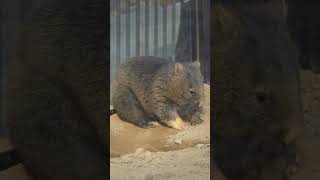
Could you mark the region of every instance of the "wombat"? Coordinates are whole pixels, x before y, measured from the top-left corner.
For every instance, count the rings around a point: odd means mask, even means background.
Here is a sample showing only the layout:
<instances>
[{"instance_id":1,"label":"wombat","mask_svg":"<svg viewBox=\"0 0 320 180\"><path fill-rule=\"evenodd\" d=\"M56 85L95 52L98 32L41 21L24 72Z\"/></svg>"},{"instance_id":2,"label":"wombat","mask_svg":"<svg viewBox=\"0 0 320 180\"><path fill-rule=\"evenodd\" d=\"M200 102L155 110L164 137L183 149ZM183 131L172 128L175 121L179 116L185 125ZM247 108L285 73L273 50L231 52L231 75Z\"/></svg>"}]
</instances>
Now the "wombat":
<instances>
[{"instance_id":1,"label":"wombat","mask_svg":"<svg viewBox=\"0 0 320 180\"><path fill-rule=\"evenodd\" d=\"M8 61L7 105L9 125L9 137L23 164L34 180L104 180L109 177L107 172L108 164L108 125L106 109L108 102L107 72L108 64L106 58L108 54L107 39L108 41L108 2L103 0L47 0L40 3L39 7L32 12L30 18L22 26L23 36L19 45L14 53L15 57Z\"/></svg>"},{"instance_id":2,"label":"wombat","mask_svg":"<svg viewBox=\"0 0 320 180\"><path fill-rule=\"evenodd\" d=\"M153 121L157 121L162 124L180 130L186 129L204 121L201 117L203 97L203 78L200 71L200 66L199 62L189 63L174 63L165 59L154 57L137 57L131 59L120 67L115 80L112 85L112 103L118 114L121 119L132 123L142 128L147 128L154 127Z\"/></svg>"},{"instance_id":3,"label":"wombat","mask_svg":"<svg viewBox=\"0 0 320 180\"><path fill-rule=\"evenodd\" d=\"M229 180L242 180L285 179L289 176L287 172L295 165L292 158L295 154L295 142L301 133L303 125L303 115L299 84L299 65L297 57L297 50L290 39L282 9L281 1L274 0L264 1L235 1L221 0L211 8L211 25L212 29L211 44L212 51L214 92L212 101L214 105L213 112L214 125L212 129L214 150L212 154L218 167Z\"/></svg>"}]
</instances>

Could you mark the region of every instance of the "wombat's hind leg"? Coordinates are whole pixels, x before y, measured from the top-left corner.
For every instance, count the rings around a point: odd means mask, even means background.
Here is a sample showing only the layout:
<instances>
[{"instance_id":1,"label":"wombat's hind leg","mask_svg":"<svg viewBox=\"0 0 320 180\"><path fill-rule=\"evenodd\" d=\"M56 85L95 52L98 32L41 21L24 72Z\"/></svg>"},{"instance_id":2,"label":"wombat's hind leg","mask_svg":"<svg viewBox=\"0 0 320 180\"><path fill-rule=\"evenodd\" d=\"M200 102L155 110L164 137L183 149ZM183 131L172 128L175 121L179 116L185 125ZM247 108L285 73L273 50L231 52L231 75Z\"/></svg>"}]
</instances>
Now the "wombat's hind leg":
<instances>
[{"instance_id":1,"label":"wombat's hind leg","mask_svg":"<svg viewBox=\"0 0 320 180\"><path fill-rule=\"evenodd\" d=\"M143 128L150 128L155 127L154 123L151 122L134 94L129 88L123 85L117 85L113 94L112 101L113 105L116 110L119 117L123 120L132 123L137 126Z\"/></svg>"}]
</instances>

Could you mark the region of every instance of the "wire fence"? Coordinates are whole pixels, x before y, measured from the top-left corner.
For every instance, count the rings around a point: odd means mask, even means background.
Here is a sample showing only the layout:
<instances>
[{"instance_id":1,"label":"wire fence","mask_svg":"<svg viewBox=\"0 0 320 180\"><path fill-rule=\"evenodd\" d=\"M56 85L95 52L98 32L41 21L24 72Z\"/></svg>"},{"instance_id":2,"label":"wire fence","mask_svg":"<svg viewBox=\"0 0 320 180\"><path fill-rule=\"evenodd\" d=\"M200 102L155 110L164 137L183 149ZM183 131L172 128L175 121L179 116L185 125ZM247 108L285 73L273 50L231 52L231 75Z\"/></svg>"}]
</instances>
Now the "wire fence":
<instances>
[{"instance_id":1,"label":"wire fence","mask_svg":"<svg viewBox=\"0 0 320 180\"><path fill-rule=\"evenodd\" d=\"M110 45L111 50L110 57L110 70L111 80L113 80L119 66L129 58L139 56L153 56L162 57L174 61L175 59L175 52L178 34L181 22L181 11L185 4L190 4L190 8L197 8L195 7L191 7L191 3L187 3L191 1L195 2L198 0L111 0L111 13L110 20L111 24ZM195 23L191 17L186 21L187 25L182 28L188 28L190 37L186 39L192 41L194 34L191 34L194 22ZM191 13L195 11L187 11Z\"/></svg>"}]
</instances>

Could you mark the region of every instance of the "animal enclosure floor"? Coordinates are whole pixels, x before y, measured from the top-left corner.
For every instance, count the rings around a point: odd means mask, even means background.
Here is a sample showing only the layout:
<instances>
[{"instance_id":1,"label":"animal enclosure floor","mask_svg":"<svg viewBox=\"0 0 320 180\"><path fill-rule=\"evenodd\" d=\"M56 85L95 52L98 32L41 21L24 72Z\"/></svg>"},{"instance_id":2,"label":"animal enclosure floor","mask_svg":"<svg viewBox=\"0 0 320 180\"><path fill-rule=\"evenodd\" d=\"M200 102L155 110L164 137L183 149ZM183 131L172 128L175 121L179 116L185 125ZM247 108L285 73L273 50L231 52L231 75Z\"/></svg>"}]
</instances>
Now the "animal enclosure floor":
<instances>
[{"instance_id":1,"label":"animal enclosure floor","mask_svg":"<svg viewBox=\"0 0 320 180\"><path fill-rule=\"evenodd\" d=\"M202 173L207 174L200 167L206 168L207 166L206 162L200 162L204 159L209 159L210 155L209 153L205 154L207 146L202 149L198 149L197 146L190 146L189 148L180 150L164 152L149 152L139 151L122 156L119 158L111 158L111 175L113 175L114 179L127 179L121 175L126 174L134 179L142 178L143 179L192 179ZM320 150L320 76L307 71L301 71L301 89L304 114L304 132L298 141L298 145L300 149L300 166L296 174L291 176L291 180L320 180L320 158L319 154ZM213 162L213 172L211 172L215 180L226 180L220 172L215 168L215 164ZM187 163L195 164L194 169L189 168L189 164ZM200 175L200 179L205 179L208 177ZM189 133L182 131L181 133L185 135ZM189 157L187 158L182 158L181 156ZM174 175L178 173L178 177ZM199 156L200 153L204 156ZM169 132L174 134L176 132ZM164 136L162 133L162 139ZM134 148L130 149L133 151Z\"/></svg>"},{"instance_id":2,"label":"animal enclosure floor","mask_svg":"<svg viewBox=\"0 0 320 180\"><path fill-rule=\"evenodd\" d=\"M140 152L125 155L118 158L112 158L110 164L111 180L152 180L150 179L159 180L210 180L210 148L209 144L206 145L199 145L175 151L161 152Z\"/></svg>"},{"instance_id":3,"label":"animal enclosure floor","mask_svg":"<svg viewBox=\"0 0 320 180\"><path fill-rule=\"evenodd\" d=\"M209 179L209 170L210 166L216 167L210 163L210 147L209 142L210 122L207 118L205 123L189 130L180 132L175 130L163 127L159 127L153 128L151 132L141 130L133 126L118 119L116 115L111 117L111 159L111 169L112 180L127 179L131 179L122 175L126 174L134 179L170 179L174 180L179 179L200 179ZM303 104L304 106L304 114L305 130L299 142L301 149L301 166L291 180L320 180L320 158L319 154L320 150L320 75L316 75L310 72L302 71L301 78ZM18 165L0 173L0 180L31 180L26 174L22 165ZM6 139L0 139L0 152L12 148ZM212 173L215 180L225 180L216 168ZM206 102L206 116L210 117L209 110L210 102ZM210 90L206 85L206 94ZM139 145L133 145L132 142L135 142ZM147 140L143 138L154 137ZM141 147L146 150L137 149ZM145 142L150 142L147 146Z\"/></svg>"},{"instance_id":4,"label":"animal enclosure floor","mask_svg":"<svg viewBox=\"0 0 320 180\"><path fill-rule=\"evenodd\" d=\"M129 153L134 153L138 148L142 148L149 151L162 151L175 150L184 148L192 146L198 144L208 144L210 141L210 86L205 84L205 95L204 120L202 124L198 125L184 131L180 131L160 125L153 128L146 129L140 128L130 123L123 121L115 114L110 117L110 147L111 157L115 157Z\"/></svg>"},{"instance_id":5,"label":"animal enclosure floor","mask_svg":"<svg viewBox=\"0 0 320 180\"><path fill-rule=\"evenodd\" d=\"M110 119L110 130L111 128L110 141L111 163L110 165L111 179L118 180L133 179L172 179L208 180L210 177L210 95L210 86L205 84L205 91L204 122L187 130L181 131L176 130L166 127L160 125L154 128L146 129L142 129L123 121L115 114Z\"/></svg>"},{"instance_id":6,"label":"animal enclosure floor","mask_svg":"<svg viewBox=\"0 0 320 180\"><path fill-rule=\"evenodd\" d=\"M4 171L1 171L0 174L0 179L3 180L31 180L31 179L26 173L22 164L18 164L18 165L12 167ZM12 148L9 142L6 138L0 138L0 152L4 152L11 149Z\"/></svg>"},{"instance_id":7,"label":"animal enclosure floor","mask_svg":"<svg viewBox=\"0 0 320 180\"><path fill-rule=\"evenodd\" d=\"M311 72L305 71L301 71L301 89L303 102L304 116L304 131L301 137L298 142L299 147L300 151L301 166L298 170L297 174L292 177L292 180L320 180L320 155L319 157L320 150L320 74L317 75Z\"/></svg>"}]
</instances>

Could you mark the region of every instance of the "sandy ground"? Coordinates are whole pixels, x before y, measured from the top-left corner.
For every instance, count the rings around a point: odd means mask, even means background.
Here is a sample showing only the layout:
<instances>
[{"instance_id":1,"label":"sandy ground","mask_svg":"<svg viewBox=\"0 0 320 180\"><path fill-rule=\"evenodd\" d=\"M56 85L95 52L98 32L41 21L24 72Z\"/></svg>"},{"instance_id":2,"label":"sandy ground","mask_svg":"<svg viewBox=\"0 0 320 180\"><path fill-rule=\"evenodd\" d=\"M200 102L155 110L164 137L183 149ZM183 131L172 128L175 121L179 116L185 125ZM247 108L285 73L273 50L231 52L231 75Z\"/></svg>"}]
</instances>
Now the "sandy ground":
<instances>
[{"instance_id":1,"label":"sandy ground","mask_svg":"<svg viewBox=\"0 0 320 180\"><path fill-rule=\"evenodd\" d=\"M195 177L199 177L201 179L209 179L209 171L205 170L210 167L209 162L210 153L208 152L209 145L202 145L194 146L198 142L207 141L205 134L208 132L201 131L206 128L205 124L204 127L200 127L178 133L170 132L172 137L168 138L168 142L179 142L182 138L182 145L184 140L189 140L189 145L185 142L185 146L189 146L188 148L180 150L165 152L158 152L154 153L146 151L141 151L139 150L135 153L128 154L120 157L121 158L111 158L111 175L116 179L128 179L128 176L133 179L195 179ZM320 149L320 76L307 71L301 71L301 88L304 113L304 132L298 141L298 145L300 150L300 165L298 171L290 178L293 180L320 180L320 155L319 157ZM211 164L213 167L212 177L216 180L226 180L215 167L215 164ZM163 140L164 135L162 134L160 139Z\"/></svg>"},{"instance_id":2,"label":"sandy ground","mask_svg":"<svg viewBox=\"0 0 320 180\"><path fill-rule=\"evenodd\" d=\"M210 146L201 144L194 147L186 148L181 150L164 152L140 152L138 149L137 153L124 155L119 158L112 158L110 163L111 167L111 180L141 180L162 179L175 180L179 179L188 180L210 180L210 165L209 161L210 153Z\"/></svg>"},{"instance_id":3,"label":"sandy ground","mask_svg":"<svg viewBox=\"0 0 320 180\"><path fill-rule=\"evenodd\" d=\"M31 180L31 179L26 173L22 164L19 164L15 166L8 169L4 171L0 171L0 180ZM0 138L0 152L4 152L9 150L13 148L12 147L7 139L3 138Z\"/></svg>"},{"instance_id":4,"label":"sandy ground","mask_svg":"<svg viewBox=\"0 0 320 180\"><path fill-rule=\"evenodd\" d=\"M300 156L301 161L299 170L292 178L292 180L320 180L320 155L319 157L320 149L320 75L316 75L310 72L306 71L302 71L301 76L302 93L303 97L304 119L304 130L303 134L299 140Z\"/></svg>"},{"instance_id":5,"label":"sandy ground","mask_svg":"<svg viewBox=\"0 0 320 180\"><path fill-rule=\"evenodd\" d=\"M204 123L187 130L179 131L169 128L160 125L151 129L142 129L122 121L115 115L111 117L111 134L110 138L111 148L111 163L110 165L111 179L118 180L135 179L140 180L144 179L148 180L155 179L167 179L172 180L176 179L197 180L206 180L210 179L210 93L210 89L209 85L205 85L205 96Z\"/></svg>"},{"instance_id":6,"label":"sandy ground","mask_svg":"<svg viewBox=\"0 0 320 180\"><path fill-rule=\"evenodd\" d=\"M149 129L142 129L120 120L117 115L113 115L110 119L110 144L111 160L110 164L111 180L135 180L133 179L146 180L166 179L173 180L179 179L194 180L206 180L210 179L210 110L209 94L210 96L210 89L208 85L205 86L205 93L207 97L205 103L204 123L184 131L179 131L159 125L157 127ZM22 165L20 164L0 173L0 180L32 180L27 175ZM4 151L11 148L7 140L0 139L0 151Z\"/></svg>"},{"instance_id":7,"label":"sandy ground","mask_svg":"<svg viewBox=\"0 0 320 180\"><path fill-rule=\"evenodd\" d=\"M209 145L210 138L209 133L210 131L209 110L208 110L210 102L206 102L205 119L205 123L188 130L181 132L161 126L147 130L142 130L122 121L118 119L116 115L111 117L111 168L111 180L139 179L146 180L167 179L171 180L178 179L188 179L192 180L203 179L209 179L210 175L210 166L214 169L212 173L214 180L225 180L216 168L214 163L210 165L210 144ZM299 140L300 154L300 166L296 174L292 176L292 180L320 180L320 155L319 157L320 148L320 75L316 75L310 72L302 71L301 78L303 104L304 106L304 121L305 129L303 134ZM0 173L0 180L30 180L24 171L22 165L18 165ZM0 139L0 151L10 148L7 141ZM206 87L208 93L210 88Z\"/></svg>"}]
</instances>

